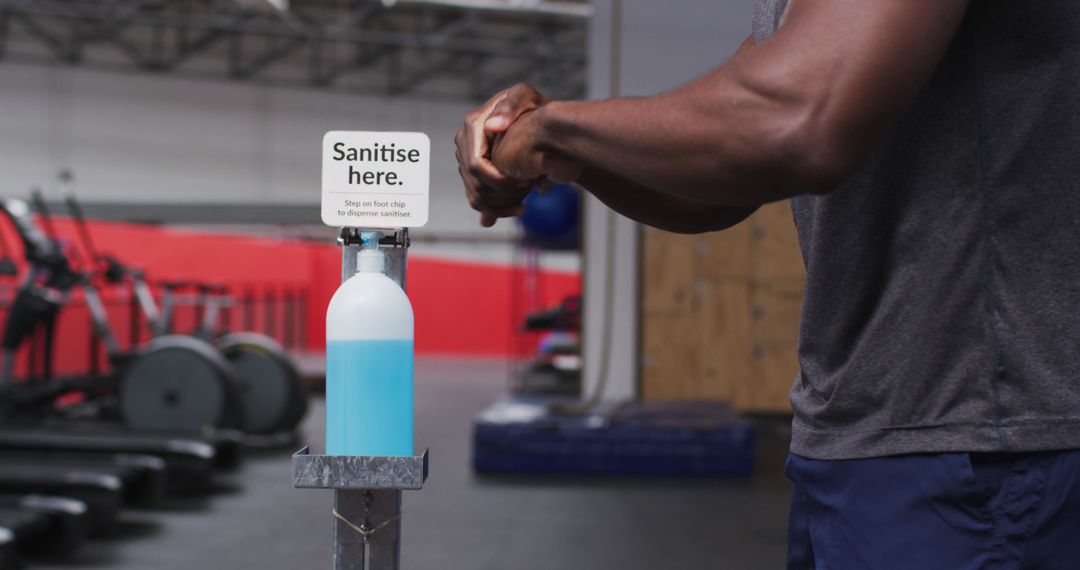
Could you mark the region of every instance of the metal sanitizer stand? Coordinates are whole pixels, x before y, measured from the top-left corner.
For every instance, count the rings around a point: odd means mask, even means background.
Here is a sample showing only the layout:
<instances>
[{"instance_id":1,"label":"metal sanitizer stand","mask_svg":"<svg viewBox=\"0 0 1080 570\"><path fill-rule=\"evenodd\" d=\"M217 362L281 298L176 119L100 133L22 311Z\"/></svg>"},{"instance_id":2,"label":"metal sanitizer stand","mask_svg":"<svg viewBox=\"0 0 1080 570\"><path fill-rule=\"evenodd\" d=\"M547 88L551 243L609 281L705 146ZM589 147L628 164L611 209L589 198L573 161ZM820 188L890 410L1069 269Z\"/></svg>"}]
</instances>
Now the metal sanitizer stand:
<instances>
[{"instance_id":1,"label":"metal sanitizer stand","mask_svg":"<svg viewBox=\"0 0 1080 570\"><path fill-rule=\"evenodd\" d=\"M334 489L332 568L336 570L400 570L402 490L421 490L428 475L428 451L414 457L368 457L312 455L307 447L293 455L293 487L304 489ZM386 259L386 274L404 289L406 284L406 263L409 238L407 229L384 230L363 230L343 227L338 240L343 249L342 282L356 273L357 254L363 247L361 233L378 231L384 235L379 242Z\"/></svg>"}]
</instances>

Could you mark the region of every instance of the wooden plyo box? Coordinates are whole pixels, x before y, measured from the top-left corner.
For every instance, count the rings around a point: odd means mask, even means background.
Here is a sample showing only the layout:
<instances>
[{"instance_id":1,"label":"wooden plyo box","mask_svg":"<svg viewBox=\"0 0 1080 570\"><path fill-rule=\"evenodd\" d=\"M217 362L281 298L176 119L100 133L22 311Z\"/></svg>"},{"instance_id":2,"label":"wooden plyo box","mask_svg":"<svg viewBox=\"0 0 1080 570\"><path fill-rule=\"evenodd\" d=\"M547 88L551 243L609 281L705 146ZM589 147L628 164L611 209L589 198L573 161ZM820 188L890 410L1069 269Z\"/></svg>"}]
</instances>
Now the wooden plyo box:
<instances>
[{"instance_id":1,"label":"wooden plyo box","mask_svg":"<svg viewBox=\"0 0 1080 570\"><path fill-rule=\"evenodd\" d=\"M684 399L726 399L741 411L789 412L788 391L799 370L796 355L797 332L805 271L788 202L768 204L744 222L726 231L692 236L673 234L646 227L643 242L642 348L641 379L644 400Z\"/></svg>"}]
</instances>

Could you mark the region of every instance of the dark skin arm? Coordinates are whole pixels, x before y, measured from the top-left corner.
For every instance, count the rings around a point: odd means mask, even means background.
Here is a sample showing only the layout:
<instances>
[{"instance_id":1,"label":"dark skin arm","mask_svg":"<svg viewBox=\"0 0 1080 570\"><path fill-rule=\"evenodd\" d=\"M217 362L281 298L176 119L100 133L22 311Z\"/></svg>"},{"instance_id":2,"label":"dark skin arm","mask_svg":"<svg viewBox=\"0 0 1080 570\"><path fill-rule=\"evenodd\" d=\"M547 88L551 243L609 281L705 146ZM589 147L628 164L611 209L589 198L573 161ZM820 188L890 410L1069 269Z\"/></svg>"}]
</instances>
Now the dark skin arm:
<instances>
[{"instance_id":1,"label":"dark skin arm","mask_svg":"<svg viewBox=\"0 0 1080 570\"><path fill-rule=\"evenodd\" d=\"M520 203L525 191L534 183L542 187L554 180L575 180L612 209L640 223L678 233L698 233L725 229L743 220L755 211L755 207L729 208L688 200L653 190L601 169L587 168L578 162L549 156L544 159L549 175L524 183L501 174L490 161L489 154L492 148L497 148L509 126L520 117L549 103L549 99L527 85L518 85L500 93L466 117L465 125L455 136L459 169L470 204L481 213L481 225L490 226L499 218L520 214Z\"/></svg>"},{"instance_id":2,"label":"dark skin arm","mask_svg":"<svg viewBox=\"0 0 1080 570\"><path fill-rule=\"evenodd\" d=\"M585 165L584 171L603 171L635 183L621 191L629 194L642 187L695 203L746 208L805 193L827 193L839 185L870 154L890 127L907 111L937 67L966 11L968 0L793 0L780 30L764 43L740 51L726 64L688 85L656 97L588 102L551 102L523 114L508 128L491 161L500 173L513 179L530 180L553 176L552 163L571 160Z\"/></svg>"},{"instance_id":3,"label":"dark skin arm","mask_svg":"<svg viewBox=\"0 0 1080 570\"><path fill-rule=\"evenodd\" d=\"M578 183L606 205L620 214L640 223L675 233L691 234L722 230L737 224L756 211L757 207L726 207L695 202L647 188L606 171L586 168L578 179Z\"/></svg>"},{"instance_id":4,"label":"dark skin arm","mask_svg":"<svg viewBox=\"0 0 1080 570\"><path fill-rule=\"evenodd\" d=\"M688 234L722 230L737 224L756 211L757 207L726 207L683 198L647 187L606 170L571 160L560 160L556 155L546 155L545 176L536 181L542 187L553 179L576 182L613 210L637 222L671 232ZM507 92L506 97L494 108L493 117L504 117L504 123L508 126L521 115L541 107L551 101L526 86L517 86ZM753 41L751 37L740 47L741 51L753 45ZM494 144L496 151L505 133L500 132Z\"/></svg>"}]
</instances>

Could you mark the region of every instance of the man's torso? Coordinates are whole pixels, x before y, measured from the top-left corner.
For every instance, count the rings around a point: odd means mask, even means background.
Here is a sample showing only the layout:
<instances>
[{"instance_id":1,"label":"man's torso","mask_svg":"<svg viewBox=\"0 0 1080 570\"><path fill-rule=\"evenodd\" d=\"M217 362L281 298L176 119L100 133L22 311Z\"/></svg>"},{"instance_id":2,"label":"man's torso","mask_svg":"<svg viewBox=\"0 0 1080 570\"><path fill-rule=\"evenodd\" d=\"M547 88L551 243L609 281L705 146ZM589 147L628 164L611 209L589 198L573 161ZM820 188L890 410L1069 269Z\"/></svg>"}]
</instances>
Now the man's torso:
<instances>
[{"instance_id":1,"label":"man's torso","mask_svg":"<svg viewBox=\"0 0 1080 570\"><path fill-rule=\"evenodd\" d=\"M1080 3L1070 0L972 0L968 13L937 73L904 119L889 134L872 156L844 185L826 196L793 198L792 206L808 271L799 342L801 373L791 394L795 416L792 451L811 458L836 459L922 452L1062 449L1080 447L1080 225L1074 219L1080 210ZM785 0L758 0L754 35L763 42L779 25Z\"/></svg>"}]
</instances>

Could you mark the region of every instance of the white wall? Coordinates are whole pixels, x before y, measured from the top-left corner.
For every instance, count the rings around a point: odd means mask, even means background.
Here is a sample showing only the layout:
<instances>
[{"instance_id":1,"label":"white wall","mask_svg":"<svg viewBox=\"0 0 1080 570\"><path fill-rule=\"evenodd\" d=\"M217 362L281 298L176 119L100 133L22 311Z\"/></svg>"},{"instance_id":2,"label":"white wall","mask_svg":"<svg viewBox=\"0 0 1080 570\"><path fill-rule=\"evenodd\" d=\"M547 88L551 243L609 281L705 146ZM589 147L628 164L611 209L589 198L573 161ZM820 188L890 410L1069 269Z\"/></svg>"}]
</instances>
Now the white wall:
<instances>
[{"instance_id":1,"label":"white wall","mask_svg":"<svg viewBox=\"0 0 1080 570\"><path fill-rule=\"evenodd\" d=\"M657 2L653 0L594 0L595 11L590 34L590 97L597 98L616 96L647 96L670 90L720 64L750 35L753 0L684 0L677 2ZM640 335L639 330L641 252L640 227L626 218L608 215L609 210L595 199L587 199L585 216L584 392L591 397L606 376L602 399L616 401L635 397L639 392ZM610 323L611 338L605 343L606 319L613 319ZM614 223L614 244L608 240L608 225ZM608 363L606 374L602 374L605 355ZM608 278L609 267L614 274Z\"/></svg>"},{"instance_id":2,"label":"white wall","mask_svg":"<svg viewBox=\"0 0 1080 570\"><path fill-rule=\"evenodd\" d=\"M621 93L626 96L642 96L655 94L672 89L714 68L724 62L751 33L754 0L681 0L677 2L659 2L647 0L622 0L623 7L621 49ZM596 2L601 5L609 0Z\"/></svg>"},{"instance_id":3,"label":"white wall","mask_svg":"<svg viewBox=\"0 0 1080 570\"><path fill-rule=\"evenodd\" d=\"M72 167L84 201L277 205L310 206L316 225L320 169L319 157L322 133L334 129L425 131L431 136L433 154L431 219L427 232L477 232L476 219L464 200L453 157L452 137L472 103L365 96L145 74L122 74L66 67L39 67L0 61L0 195L24 195L31 184L51 184L59 168Z\"/></svg>"}]
</instances>

